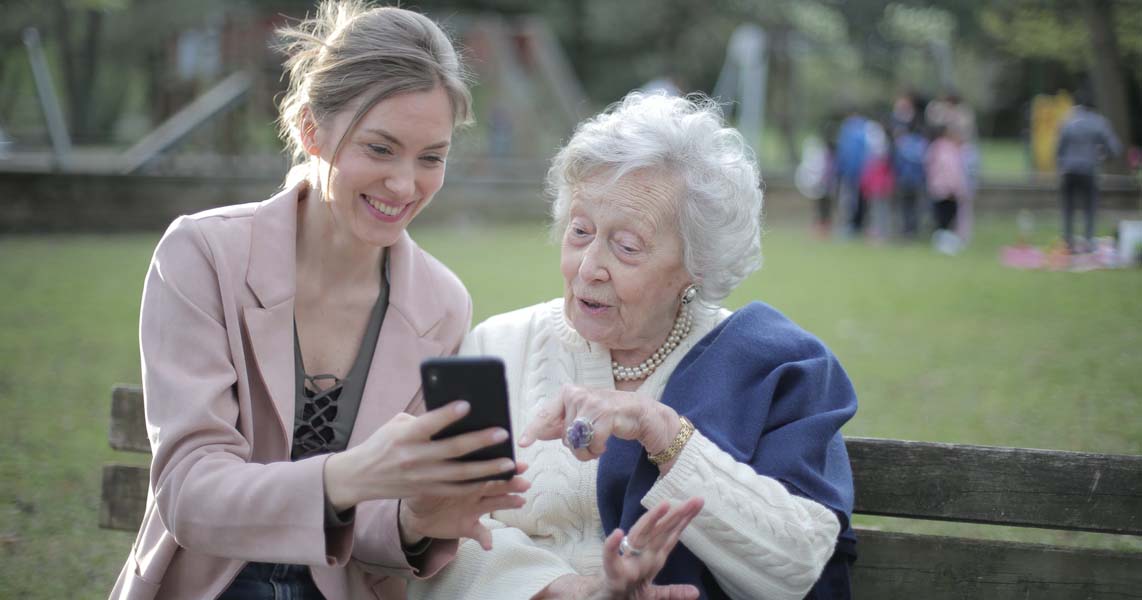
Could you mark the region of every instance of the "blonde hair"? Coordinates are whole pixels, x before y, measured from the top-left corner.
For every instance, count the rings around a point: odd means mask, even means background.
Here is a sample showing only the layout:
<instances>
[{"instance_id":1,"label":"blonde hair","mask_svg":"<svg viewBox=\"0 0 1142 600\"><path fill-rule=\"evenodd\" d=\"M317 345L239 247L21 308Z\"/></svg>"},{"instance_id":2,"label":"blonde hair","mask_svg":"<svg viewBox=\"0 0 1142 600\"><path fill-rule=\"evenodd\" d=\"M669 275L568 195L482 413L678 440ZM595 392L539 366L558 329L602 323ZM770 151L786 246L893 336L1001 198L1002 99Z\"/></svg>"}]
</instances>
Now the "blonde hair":
<instances>
[{"instance_id":1,"label":"blonde hair","mask_svg":"<svg viewBox=\"0 0 1142 600\"><path fill-rule=\"evenodd\" d=\"M467 125L471 120L471 98L465 69L448 36L429 18L416 12L394 7L375 7L362 0L325 0L320 4L316 15L293 26L279 28L280 48L289 56L284 64L289 81L287 90L280 103L279 133L295 166L305 163L308 157L303 139L302 122L307 109L316 123L323 123L360 100L344 136L338 142L333 155L337 156L347 136L370 109L383 100L402 93L431 90L440 85L450 98L455 126Z\"/></svg>"}]
</instances>

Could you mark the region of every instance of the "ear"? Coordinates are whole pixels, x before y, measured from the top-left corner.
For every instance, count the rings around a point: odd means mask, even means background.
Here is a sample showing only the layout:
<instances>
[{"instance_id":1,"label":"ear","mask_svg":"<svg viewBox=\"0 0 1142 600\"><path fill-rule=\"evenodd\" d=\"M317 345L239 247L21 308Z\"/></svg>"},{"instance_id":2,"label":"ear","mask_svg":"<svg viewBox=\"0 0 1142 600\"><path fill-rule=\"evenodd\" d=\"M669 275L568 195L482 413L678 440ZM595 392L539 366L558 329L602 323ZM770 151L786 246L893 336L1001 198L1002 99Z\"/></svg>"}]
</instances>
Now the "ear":
<instances>
[{"instance_id":1,"label":"ear","mask_svg":"<svg viewBox=\"0 0 1142 600\"><path fill-rule=\"evenodd\" d=\"M306 152L311 156L319 156L321 151L319 140L319 130L317 122L311 110L307 107L301 110L300 121L300 135L303 146Z\"/></svg>"}]
</instances>

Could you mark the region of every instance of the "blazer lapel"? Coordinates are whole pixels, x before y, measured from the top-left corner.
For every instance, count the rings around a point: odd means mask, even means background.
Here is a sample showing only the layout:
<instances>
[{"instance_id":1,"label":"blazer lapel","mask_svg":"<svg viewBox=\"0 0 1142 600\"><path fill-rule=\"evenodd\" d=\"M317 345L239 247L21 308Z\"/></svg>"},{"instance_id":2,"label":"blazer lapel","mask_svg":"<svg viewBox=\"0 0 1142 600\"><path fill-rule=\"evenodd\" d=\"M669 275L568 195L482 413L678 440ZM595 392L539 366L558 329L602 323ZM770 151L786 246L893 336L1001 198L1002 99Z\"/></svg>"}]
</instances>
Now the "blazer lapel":
<instances>
[{"instance_id":1,"label":"blazer lapel","mask_svg":"<svg viewBox=\"0 0 1142 600\"><path fill-rule=\"evenodd\" d=\"M401 412L408 410L417 398L420 390L419 365L424 358L438 356L444 352L444 347L433 339L421 337L401 315L390 310L387 314L378 339L378 344L363 392L362 399L348 445L352 447L365 440L379 427Z\"/></svg>"},{"instance_id":2,"label":"blazer lapel","mask_svg":"<svg viewBox=\"0 0 1142 600\"><path fill-rule=\"evenodd\" d=\"M287 443L287 449L292 443L293 425L295 409L295 375L293 327L294 303L291 299L269 309L251 307L245 309L246 329L255 364L274 407Z\"/></svg>"},{"instance_id":3,"label":"blazer lapel","mask_svg":"<svg viewBox=\"0 0 1142 600\"><path fill-rule=\"evenodd\" d=\"M260 305L247 307L244 312L246 331L254 362L280 422L288 448L292 442L294 413L295 382L293 322L296 287L296 238L298 195L303 182L262 203L254 213L247 283L259 301Z\"/></svg>"},{"instance_id":4,"label":"blazer lapel","mask_svg":"<svg viewBox=\"0 0 1142 600\"><path fill-rule=\"evenodd\" d=\"M406 232L390 249L389 268L390 293L389 304L370 368L361 403L349 442L350 447L358 444L397 414L410 409L419 396L420 388L419 364L423 359L444 354L447 350L443 344L428 334L444 314L432 289L432 273L423 256Z\"/></svg>"}]
</instances>

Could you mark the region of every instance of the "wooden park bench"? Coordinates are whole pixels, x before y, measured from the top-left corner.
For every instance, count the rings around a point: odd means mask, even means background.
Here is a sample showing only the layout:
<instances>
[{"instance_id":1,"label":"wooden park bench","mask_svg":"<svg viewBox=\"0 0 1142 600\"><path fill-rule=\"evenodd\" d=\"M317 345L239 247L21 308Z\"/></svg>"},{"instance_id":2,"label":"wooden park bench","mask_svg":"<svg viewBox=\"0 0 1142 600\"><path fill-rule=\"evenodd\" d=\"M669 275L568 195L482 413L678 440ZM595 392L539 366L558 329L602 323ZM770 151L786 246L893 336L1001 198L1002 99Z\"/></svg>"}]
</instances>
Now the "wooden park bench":
<instances>
[{"instance_id":1,"label":"wooden park bench","mask_svg":"<svg viewBox=\"0 0 1142 600\"><path fill-rule=\"evenodd\" d=\"M847 438L855 480L856 514L1142 536L1142 457L864 438ZM855 598L995 599L1142 598L1142 553L858 529L858 557L853 576ZM109 529L137 530L147 499L148 471L142 466L106 465L103 472L100 526ZM140 387L116 386L112 395L110 442L114 449L149 453Z\"/></svg>"}]
</instances>

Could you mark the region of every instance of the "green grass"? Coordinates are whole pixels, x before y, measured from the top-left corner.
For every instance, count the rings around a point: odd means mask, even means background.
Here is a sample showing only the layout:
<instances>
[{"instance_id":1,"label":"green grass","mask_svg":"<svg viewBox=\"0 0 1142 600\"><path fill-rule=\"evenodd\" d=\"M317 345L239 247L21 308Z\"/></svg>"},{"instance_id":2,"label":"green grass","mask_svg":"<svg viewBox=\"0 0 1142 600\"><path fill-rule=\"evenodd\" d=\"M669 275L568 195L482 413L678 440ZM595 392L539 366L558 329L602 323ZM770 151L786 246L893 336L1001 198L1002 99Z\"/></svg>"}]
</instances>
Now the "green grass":
<instances>
[{"instance_id":1,"label":"green grass","mask_svg":"<svg viewBox=\"0 0 1142 600\"><path fill-rule=\"evenodd\" d=\"M772 304L821 337L841 359L859 391L861 408L845 432L856 435L1134 454L1142 454L1142 422L1136 417L1142 390L1138 367L1142 362L1142 270L1078 273L1020 272L999 266L997 248L1013 239L1013 219L981 222L974 245L958 258L939 257L923 245L887 246L815 242L800 227L776 228L765 237L766 267L743 284L726 304L734 308L757 298ZM107 448L106 429L111 384L138 381L137 314L141 284L156 236L45 236L0 238L0 278L6 285L0 308L0 407L8 421L0 441L0 598L103 598L129 550L134 535L97 529L100 464L133 459ZM415 237L460 275L474 295L477 319L560 294L556 249L547 243L542 225L458 229L417 227ZM1026 540L1138 547L1137 541L1092 541L1092 536L1020 530L1009 535ZM959 531L954 525L921 526L925 531ZM1039 241L1047 241L1054 232L1041 232Z\"/></svg>"},{"instance_id":2,"label":"green grass","mask_svg":"<svg viewBox=\"0 0 1142 600\"><path fill-rule=\"evenodd\" d=\"M979 140L980 166L981 176L986 179L1010 180L1014 178L1027 177L1032 173L1028 157L1028 151L1023 141L1018 139L1000 138Z\"/></svg>"}]
</instances>

